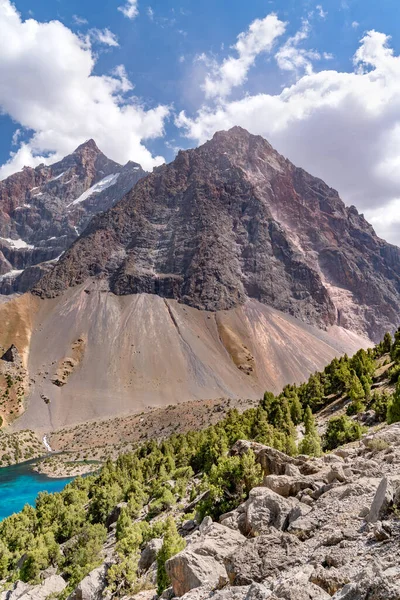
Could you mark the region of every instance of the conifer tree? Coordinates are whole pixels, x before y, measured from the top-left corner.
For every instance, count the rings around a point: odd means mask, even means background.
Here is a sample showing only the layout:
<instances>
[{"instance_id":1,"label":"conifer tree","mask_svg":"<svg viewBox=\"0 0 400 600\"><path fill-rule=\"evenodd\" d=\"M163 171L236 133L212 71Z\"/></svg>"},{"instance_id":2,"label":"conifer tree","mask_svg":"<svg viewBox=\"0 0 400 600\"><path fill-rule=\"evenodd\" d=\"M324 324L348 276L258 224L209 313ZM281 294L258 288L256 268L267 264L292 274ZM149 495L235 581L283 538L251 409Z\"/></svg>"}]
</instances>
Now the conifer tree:
<instances>
[{"instance_id":1,"label":"conifer tree","mask_svg":"<svg viewBox=\"0 0 400 600\"><path fill-rule=\"evenodd\" d=\"M389 402L387 412L387 422L390 424L400 421L400 380L397 384L395 392L391 401Z\"/></svg>"},{"instance_id":2,"label":"conifer tree","mask_svg":"<svg viewBox=\"0 0 400 600\"><path fill-rule=\"evenodd\" d=\"M363 400L365 399L365 392L360 380L354 372L349 391L349 396L351 400L351 403L348 408L347 411L348 414L357 414L363 410L364 408Z\"/></svg>"},{"instance_id":3,"label":"conifer tree","mask_svg":"<svg viewBox=\"0 0 400 600\"><path fill-rule=\"evenodd\" d=\"M169 579L165 567L165 562L185 548L185 540L180 537L178 533L174 519L172 517L168 517L162 546L157 556L157 591L160 596L169 585Z\"/></svg>"},{"instance_id":4,"label":"conifer tree","mask_svg":"<svg viewBox=\"0 0 400 600\"><path fill-rule=\"evenodd\" d=\"M311 456L320 456L322 452L321 447L321 439L319 435L315 424L315 420L310 407L308 405L304 414L304 418L305 434L299 445L299 452L302 454L307 454Z\"/></svg>"}]
</instances>

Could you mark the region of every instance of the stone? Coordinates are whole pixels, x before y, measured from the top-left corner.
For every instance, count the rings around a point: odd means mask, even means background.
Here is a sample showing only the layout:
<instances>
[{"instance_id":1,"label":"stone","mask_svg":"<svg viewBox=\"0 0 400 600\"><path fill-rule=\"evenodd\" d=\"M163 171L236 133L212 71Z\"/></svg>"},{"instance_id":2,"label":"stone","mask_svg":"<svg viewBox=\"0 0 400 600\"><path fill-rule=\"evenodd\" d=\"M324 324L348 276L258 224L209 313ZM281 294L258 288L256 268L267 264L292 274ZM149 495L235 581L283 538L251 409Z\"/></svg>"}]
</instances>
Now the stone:
<instances>
[{"instance_id":1,"label":"stone","mask_svg":"<svg viewBox=\"0 0 400 600\"><path fill-rule=\"evenodd\" d=\"M53 575L48 578L38 585L29 585L20 581L16 583L11 591L5 592L0 596L1 600L46 600L49 596L59 594L66 588L67 584L65 580L59 575Z\"/></svg>"},{"instance_id":2,"label":"stone","mask_svg":"<svg viewBox=\"0 0 400 600\"><path fill-rule=\"evenodd\" d=\"M255 582L251 584L245 597L245 600L267 600L272 598L272 592L262 584Z\"/></svg>"},{"instance_id":3,"label":"stone","mask_svg":"<svg viewBox=\"0 0 400 600\"><path fill-rule=\"evenodd\" d=\"M249 539L227 558L224 561L231 585L238 586L251 585L254 581L260 583L273 576L278 577L284 572L295 566L302 564L304 560L303 553L303 546L295 536L280 532L262 534L255 538Z\"/></svg>"},{"instance_id":4,"label":"stone","mask_svg":"<svg viewBox=\"0 0 400 600\"><path fill-rule=\"evenodd\" d=\"M314 482L308 478L299 476L278 475L267 475L263 481L263 485L278 494L284 497L295 496L301 491L310 488Z\"/></svg>"},{"instance_id":5,"label":"stone","mask_svg":"<svg viewBox=\"0 0 400 600\"><path fill-rule=\"evenodd\" d=\"M366 518L367 521L371 523L376 523L379 519L379 518L387 509L390 503L393 499L393 491L390 485L386 476L385 475L380 482L375 495L368 515Z\"/></svg>"},{"instance_id":6,"label":"stone","mask_svg":"<svg viewBox=\"0 0 400 600\"><path fill-rule=\"evenodd\" d=\"M343 483L347 481L347 478L344 472L342 465L338 464L340 465L334 465L333 464L326 476L327 483L330 484L336 481Z\"/></svg>"},{"instance_id":7,"label":"stone","mask_svg":"<svg viewBox=\"0 0 400 600\"><path fill-rule=\"evenodd\" d=\"M300 476L300 471L298 467L292 464L288 463L285 466L285 472L284 474L289 476L292 477L296 477Z\"/></svg>"},{"instance_id":8,"label":"stone","mask_svg":"<svg viewBox=\"0 0 400 600\"><path fill-rule=\"evenodd\" d=\"M294 507L299 505L295 499L286 499L268 488L260 487L252 489L245 505L246 525L248 533L253 536L268 533L271 527L281 530L285 529L289 523L289 516Z\"/></svg>"},{"instance_id":9,"label":"stone","mask_svg":"<svg viewBox=\"0 0 400 600\"><path fill-rule=\"evenodd\" d=\"M123 508L127 507L127 502L121 502L115 506L107 517L106 522L105 524L108 530L110 530L111 526L115 523L117 522Z\"/></svg>"},{"instance_id":10,"label":"stone","mask_svg":"<svg viewBox=\"0 0 400 600\"><path fill-rule=\"evenodd\" d=\"M102 600L104 591L106 584L106 578L107 568L105 564L93 570L80 582L73 592L69 595L67 600Z\"/></svg>"},{"instance_id":11,"label":"stone","mask_svg":"<svg viewBox=\"0 0 400 600\"><path fill-rule=\"evenodd\" d=\"M373 532L374 534L375 539L380 542L389 540L391 536L390 531L389 531L383 527L382 523L378 521L378 522L374 524Z\"/></svg>"},{"instance_id":12,"label":"stone","mask_svg":"<svg viewBox=\"0 0 400 600\"><path fill-rule=\"evenodd\" d=\"M148 570L151 566L156 560L158 553L161 549L163 542L162 538L156 538L149 541L142 550L138 565L139 570L143 572Z\"/></svg>"},{"instance_id":13,"label":"stone","mask_svg":"<svg viewBox=\"0 0 400 600\"><path fill-rule=\"evenodd\" d=\"M220 588L228 582L227 573L222 561L246 541L246 539L241 533L232 530L218 523L213 522L210 517L205 517L198 530L188 538L188 545L184 550L167 561L166 568L176 595L181 596L194 588L207 586L212 589Z\"/></svg>"},{"instance_id":14,"label":"stone","mask_svg":"<svg viewBox=\"0 0 400 600\"><path fill-rule=\"evenodd\" d=\"M207 586L213 590L220 588L228 583L228 579L225 566L210 556L197 554L188 550L184 550L170 559L166 563L166 570L175 594L178 598L191 590L198 587Z\"/></svg>"}]
</instances>

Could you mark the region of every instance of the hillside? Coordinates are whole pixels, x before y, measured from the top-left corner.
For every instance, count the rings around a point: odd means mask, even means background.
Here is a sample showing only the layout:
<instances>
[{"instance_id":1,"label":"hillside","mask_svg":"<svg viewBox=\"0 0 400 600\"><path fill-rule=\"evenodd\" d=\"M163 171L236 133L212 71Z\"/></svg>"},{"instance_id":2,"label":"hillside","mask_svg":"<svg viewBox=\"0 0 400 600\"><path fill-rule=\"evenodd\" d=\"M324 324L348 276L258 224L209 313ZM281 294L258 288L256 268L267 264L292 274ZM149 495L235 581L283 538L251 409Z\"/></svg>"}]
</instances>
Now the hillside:
<instances>
[{"instance_id":1,"label":"hillside","mask_svg":"<svg viewBox=\"0 0 400 600\"><path fill-rule=\"evenodd\" d=\"M77 238L94 215L109 208L125 195L145 173L138 164L129 161L124 167L109 159L100 151L92 139L77 148L72 154L49 166L41 165L34 169L27 167L0 182L0 295L26 291L36 284L44 273L51 270L61 255Z\"/></svg>"},{"instance_id":2,"label":"hillside","mask_svg":"<svg viewBox=\"0 0 400 600\"><path fill-rule=\"evenodd\" d=\"M396 561L400 532L397 510L400 475L400 381L400 332L393 342L388 335L374 350L360 351L352 358L336 359L302 386L286 386L278 398L267 392L259 406L241 414L232 409L222 421L202 431L174 434L158 443L153 439L138 446L132 453L121 455L115 463L108 461L99 474L77 479L59 494L39 496L36 510L28 508L0 523L0 578L15 591L3 592L1 600L54 598L76 600L107 598L141 600L162 597L190 600L211 598L310 600L399 600L400 572ZM345 410L350 416L336 416L328 422L323 438L319 437L310 407L319 414L340 399L347 398ZM296 428L303 433L296 442Z\"/></svg>"},{"instance_id":3,"label":"hillside","mask_svg":"<svg viewBox=\"0 0 400 600\"><path fill-rule=\"evenodd\" d=\"M276 393L287 383L299 382L337 356L365 347L397 327L397 309L400 299L399 250L380 239L354 207L347 208L333 189L290 163L261 138L236 127L227 132L219 132L203 146L180 153L172 163L158 168L142 179L117 203L121 173L116 184L78 204L100 206L104 194L112 207L92 219L79 237L33 288L33 293L0 304L0 319L7 325L0 330L0 344L5 350L14 343L22 359L24 385L17 406L4 403L2 413L5 424L24 413L14 426L19 429L33 428L44 433L83 422L128 415L183 402L222 398L259 398L266 388ZM66 161L96 165L108 161L90 141ZM116 166L106 163L108 174Z\"/></svg>"},{"instance_id":4,"label":"hillside","mask_svg":"<svg viewBox=\"0 0 400 600\"><path fill-rule=\"evenodd\" d=\"M193 400L209 400L221 397L259 399L266 388L278 392L285 383L300 382L312 372L321 368L334 357L369 345L369 341L337 327L327 333L253 300L230 311L202 311L153 294L118 296L103 289L101 282L95 281L68 290L59 298L42 300L32 295L25 295L0 306L0 318L9 325L0 331L0 343L6 349L14 342L24 360L27 391L19 410L24 413L13 426L18 429L34 429L43 433L90 420L137 413L151 409ZM5 403L0 414L8 422L9 404Z\"/></svg>"}]
</instances>

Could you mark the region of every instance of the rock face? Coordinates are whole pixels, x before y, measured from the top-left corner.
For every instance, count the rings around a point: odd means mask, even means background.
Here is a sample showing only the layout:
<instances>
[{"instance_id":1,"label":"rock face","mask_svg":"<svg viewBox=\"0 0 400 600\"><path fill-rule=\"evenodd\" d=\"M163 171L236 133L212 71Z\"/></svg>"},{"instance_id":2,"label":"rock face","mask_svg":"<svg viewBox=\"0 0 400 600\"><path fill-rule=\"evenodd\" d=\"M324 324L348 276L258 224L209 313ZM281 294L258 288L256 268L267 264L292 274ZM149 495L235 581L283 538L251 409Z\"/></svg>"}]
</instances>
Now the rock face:
<instances>
[{"instance_id":1,"label":"rock face","mask_svg":"<svg viewBox=\"0 0 400 600\"><path fill-rule=\"evenodd\" d=\"M115 206L92 221L76 244L68 250L53 270L45 275L34 291L44 297L52 297L90 277L103 278L111 291L118 295L149 293L178 300L193 307L215 311L230 309L252 298L322 328L339 325L377 340L397 323L397 309L400 299L400 250L378 238L371 227L354 207L346 208L335 191L279 155L264 139L235 126L231 131L216 133L212 140L197 149L180 152L173 163L160 167L144 179Z\"/></svg>"},{"instance_id":2,"label":"rock face","mask_svg":"<svg viewBox=\"0 0 400 600\"><path fill-rule=\"evenodd\" d=\"M0 294L9 294L15 292L23 292L31 288L46 272L50 271L59 257L74 241L85 228L93 215L110 207L127 193L145 173L138 164L130 162L122 166L108 159L97 147L93 140L89 140L73 153L62 160L50 166L41 165L34 169L28 167L0 182Z\"/></svg>"}]
</instances>

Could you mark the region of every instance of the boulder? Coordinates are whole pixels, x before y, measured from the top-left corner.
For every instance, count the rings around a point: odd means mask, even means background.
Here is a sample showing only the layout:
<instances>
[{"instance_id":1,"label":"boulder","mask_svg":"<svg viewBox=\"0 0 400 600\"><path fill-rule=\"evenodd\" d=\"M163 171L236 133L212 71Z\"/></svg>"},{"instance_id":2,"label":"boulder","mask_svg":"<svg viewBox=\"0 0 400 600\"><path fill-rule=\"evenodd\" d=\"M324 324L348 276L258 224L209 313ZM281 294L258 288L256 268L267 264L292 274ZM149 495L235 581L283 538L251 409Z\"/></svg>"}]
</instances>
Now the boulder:
<instances>
[{"instance_id":1,"label":"boulder","mask_svg":"<svg viewBox=\"0 0 400 600\"><path fill-rule=\"evenodd\" d=\"M393 490L391 486L388 481L386 476L381 480L377 489L373 500L371 506L369 513L366 519L369 523L376 523L379 519L382 514L386 511L389 505L393 499Z\"/></svg>"},{"instance_id":2,"label":"boulder","mask_svg":"<svg viewBox=\"0 0 400 600\"><path fill-rule=\"evenodd\" d=\"M277 532L266 535L260 535L254 539L249 539L242 545L224 561L231 585L240 586L251 585L253 581L261 583L270 577L279 576L284 572L295 566L303 564L304 560L302 543L294 536L284 533Z\"/></svg>"},{"instance_id":3,"label":"boulder","mask_svg":"<svg viewBox=\"0 0 400 600\"><path fill-rule=\"evenodd\" d=\"M142 550L138 565L138 569L143 572L148 570L155 561L157 557L157 554L162 547L163 541L161 538L156 538L149 541Z\"/></svg>"},{"instance_id":4,"label":"boulder","mask_svg":"<svg viewBox=\"0 0 400 600\"><path fill-rule=\"evenodd\" d=\"M206 517L201 524L198 531L188 538L188 544L185 550L168 560L166 564L166 569L176 596L180 596L195 588L206 586L213 590L221 587L226 584L228 580L226 570L223 563L224 559L232 553L236 551L239 546L246 542L246 538L239 533L212 521L210 517Z\"/></svg>"},{"instance_id":5,"label":"boulder","mask_svg":"<svg viewBox=\"0 0 400 600\"><path fill-rule=\"evenodd\" d=\"M17 582L12 590L4 592L0 595L0 600L46 600L49 596L59 594L65 589L67 585L64 579L58 575L53 575L44 580L41 584L32 586L20 581Z\"/></svg>"},{"instance_id":6,"label":"boulder","mask_svg":"<svg viewBox=\"0 0 400 600\"><path fill-rule=\"evenodd\" d=\"M314 481L309 478L299 475L295 476L283 475L268 475L264 480L263 485L278 494L284 497L295 496L301 491L315 486Z\"/></svg>"},{"instance_id":7,"label":"boulder","mask_svg":"<svg viewBox=\"0 0 400 600\"><path fill-rule=\"evenodd\" d=\"M245 600L266 600L268 599L273 600L273 595L271 591L262 584L255 582L251 584L245 597Z\"/></svg>"},{"instance_id":8,"label":"boulder","mask_svg":"<svg viewBox=\"0 0 400 600\"><path fill-rule=\"evenodd\" d=\"M225 566L210 556L197 554L188 550L184 550L167 561L165 566L169 578L175 595L179 597L194 589L206 586L213 590L220 588L228 583L228 579Z\"/></svg>"},{"instance_id":9,"label":"boulder","mask_svg":"<svg viewBox=\"0 0 400 600\"><path fill-rule=\"evenodd\" d=\"M102 600L104 589L106 585L106 578L107 568L105 564L92 571L84 578L70 595L69 595L67 600Z\"/></svg>"},{"instance_id":10,"label":"boulder","mask_svg":"<svg viewBox=\"0 0 400 600\"><path fill-rule=\"evenodd\" d=\"M224 558L232 553L239 546L245 542L246 538L240 533L232 530L220 524L213 522L210 517L206 517L200 526L199 531L194 533L189 539L187 548L190 552L205 556L210 556L214 558L218 561L222 562Z\"/></svg>"},{"instance_id":11,"label":"boulder","mask_svg":"<svg viewBox=\"0 0 400 600\"><path fill-rule=\"evenodd\" d=\"M121 502L114 507L107 517L106 522L105 524L108 530L110 530L111 526L115 523L117 522L123 508L127 506L127 502Z\"/></svg>"},{"instance_id":12,"label":"boulder","mask_svg":"<svg viewBox=\"0 0 400 600\"><path fill-rule=\"evenodd\" d=\"M287 499L266 487L258 487L252 489L245 504L245 509L246 529L249 535L254 536L269 532L271 527L281 530L285 530L288 526L290 522L290 516L293 510L299 507L299 502L293 498ZM304 509L310 509L304 505Z\"/></svg>"}]
</instances>

